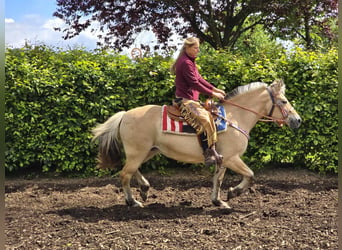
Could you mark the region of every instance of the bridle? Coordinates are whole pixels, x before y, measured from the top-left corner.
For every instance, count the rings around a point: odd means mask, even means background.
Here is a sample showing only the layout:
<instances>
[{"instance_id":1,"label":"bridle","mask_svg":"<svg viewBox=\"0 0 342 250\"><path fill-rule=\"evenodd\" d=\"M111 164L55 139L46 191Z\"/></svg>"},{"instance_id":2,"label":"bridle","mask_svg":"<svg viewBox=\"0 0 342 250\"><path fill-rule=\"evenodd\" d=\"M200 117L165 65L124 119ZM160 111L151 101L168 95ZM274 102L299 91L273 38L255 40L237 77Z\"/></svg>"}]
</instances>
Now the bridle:
<instances>
[{"instance_id":1,"label":"bridle","mask_svg":"<svg viewBox=\"0 0 342 250\"><path fill-rule=\"evenodd\" d=\"M221 100L221 102L225 102L230 104L253 113L261 117L258 121L267 122L274 122L278 124L281 128L286 122L286 120L289 114L288 110L285 109L282 104L281 101L277 101L273 91L268 87L267 86L267 90L269 94L272 101L272 107L268 115L265 115L261 113L248 108L235 103L227 99ZM272 116L274 111L275 107L278 107L282 115L282 119L275 118Z\"/></svg>"}]
</instances>

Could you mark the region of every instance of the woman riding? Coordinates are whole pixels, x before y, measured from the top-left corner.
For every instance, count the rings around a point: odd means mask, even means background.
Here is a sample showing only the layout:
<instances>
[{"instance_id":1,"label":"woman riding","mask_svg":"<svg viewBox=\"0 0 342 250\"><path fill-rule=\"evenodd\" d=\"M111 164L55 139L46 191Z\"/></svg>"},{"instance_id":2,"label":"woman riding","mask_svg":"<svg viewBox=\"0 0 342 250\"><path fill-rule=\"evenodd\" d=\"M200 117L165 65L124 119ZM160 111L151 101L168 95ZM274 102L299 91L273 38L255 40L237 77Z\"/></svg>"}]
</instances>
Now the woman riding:
<instances>
[{"instance_id":1,"label":"woman riding","mask_svg":"<svg viewBox=\"0 0 342 250\"><path fill-rule=\"evenodd\" d=\"M176 102L179 104L180 110L186 121L195 128L197 134L204 152L205 164L207 166L222 162L222 156L217 153L215 147L217 140L216 126L210 113L199 103L199 94L202 94L215 97L221 100L225 98L225 92L217 88L202 78L198 71L195 61L196 57L200 50L199 38L192 37L185 39L185 40L178 57L170 70L176 75L175 83L176 89Z\"/></svg>"}]
</instances>

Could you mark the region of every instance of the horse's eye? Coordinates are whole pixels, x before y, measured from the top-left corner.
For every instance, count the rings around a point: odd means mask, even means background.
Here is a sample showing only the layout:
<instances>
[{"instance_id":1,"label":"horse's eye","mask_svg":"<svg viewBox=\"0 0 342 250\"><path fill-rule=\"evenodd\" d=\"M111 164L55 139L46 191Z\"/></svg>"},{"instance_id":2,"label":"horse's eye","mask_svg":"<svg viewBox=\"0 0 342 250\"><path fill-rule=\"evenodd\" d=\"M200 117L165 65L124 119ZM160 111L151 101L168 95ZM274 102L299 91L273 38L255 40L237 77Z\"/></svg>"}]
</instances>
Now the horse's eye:
<instances>
[{"instance_id":1,"label":"horse's eye","mask_svg":"<svg viewBox=\"0 0 342 250\"><path fill-rule=\"evenodd\" d=\"M285 100L278 100L278 104L281 105L286 105L288 102Z\"/></svg>"}]
</instances>

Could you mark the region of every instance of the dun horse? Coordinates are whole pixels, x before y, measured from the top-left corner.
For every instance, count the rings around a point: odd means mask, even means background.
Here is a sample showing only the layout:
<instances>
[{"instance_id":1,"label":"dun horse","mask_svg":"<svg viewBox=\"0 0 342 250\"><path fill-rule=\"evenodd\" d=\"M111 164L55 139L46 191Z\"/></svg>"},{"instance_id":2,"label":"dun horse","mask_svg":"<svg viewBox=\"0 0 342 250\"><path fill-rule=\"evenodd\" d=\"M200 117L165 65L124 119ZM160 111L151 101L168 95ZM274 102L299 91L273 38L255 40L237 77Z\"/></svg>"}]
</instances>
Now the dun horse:
<instances>
[{"instance_id":1,"label":"dun horse","mask_svg":"<svg viewBox=\"0 0 342 250\"><path fill-rule=\"evenodd\" d=\"M143 204L134 198L130 186L131 178L135 176L140 187L141 200L146 201L150 184L138 170L141 165L159 153L176 160L188 163L202 163L204 159L201 148L196 137L165 133L161 132L162 122L161 114L162 107L155 105L148 105L116 113L104 123L93 129L94 139L99 141L98 166L102 168L115 168L121 165L121 155L125 152L126 160L122 170L120 176L127 205L143 207ZM217 150L224 157L221 166L217 166L213 179L213 187L211 198L214 205L229 208L228 203L220 199L220 189L226 169L228 168L243 176L242 180L237 186L228 188L228 200L239 195L252 185L254 173L240 158L247 148L248 142L248 134L255 125L261 118L287 125L291 128L298 128L301 123L301 118L285 97L285 86L282 81L276 80L270 85L260 82L256 82L236 88L228 94L222 103L227 115L227 120L230 124L227 130L218 135Z\"/></svg>"}]
</instances>

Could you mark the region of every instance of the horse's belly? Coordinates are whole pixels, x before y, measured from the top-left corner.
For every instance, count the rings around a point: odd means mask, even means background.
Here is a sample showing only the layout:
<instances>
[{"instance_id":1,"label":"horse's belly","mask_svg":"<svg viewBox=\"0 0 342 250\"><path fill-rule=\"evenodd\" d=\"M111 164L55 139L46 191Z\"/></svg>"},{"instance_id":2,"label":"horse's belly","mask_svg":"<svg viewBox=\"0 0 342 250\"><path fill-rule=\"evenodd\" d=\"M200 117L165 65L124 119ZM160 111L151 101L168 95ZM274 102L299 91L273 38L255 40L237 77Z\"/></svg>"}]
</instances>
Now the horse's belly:
<instances>
[{"instance_id":1,"label":"horse's belly","mask_svg":"<svg viewBox=\"0 0 342 250\"><path fill-rule=\"evenodd\" d=\"M164 133L160 133L160 135L157 141L156 145L162 154L170 158L174 159L178 161L190 163L198 163L203 162L203 153L196 136L183 136Z\"/></svg>"}]
</instances>

